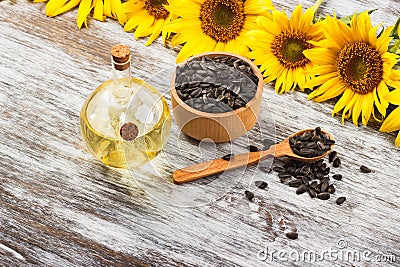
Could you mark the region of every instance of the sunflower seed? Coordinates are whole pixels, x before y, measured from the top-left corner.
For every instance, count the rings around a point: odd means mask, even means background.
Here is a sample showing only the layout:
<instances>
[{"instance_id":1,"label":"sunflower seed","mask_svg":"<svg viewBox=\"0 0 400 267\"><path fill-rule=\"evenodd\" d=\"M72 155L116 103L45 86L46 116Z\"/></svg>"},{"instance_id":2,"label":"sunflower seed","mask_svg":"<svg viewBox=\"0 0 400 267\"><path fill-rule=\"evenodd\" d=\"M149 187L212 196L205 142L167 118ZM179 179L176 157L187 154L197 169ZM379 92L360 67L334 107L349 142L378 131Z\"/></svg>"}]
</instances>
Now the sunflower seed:
<instances>
[{"instance_id":1,"label":"sunflower seed","mask_svg":"<svg viewBox=\"0 0 400 267\"><path fill-rule=\"evenodd\" d=\"M314 182L310 183L310 187L313 188L317 188L315 187L319 184L318 183L317 181L312 181Z\"/></svg>"},{"instance_id":2,"label":"sunflower seed","mask_svg":"<svg viewBox=\"0 0 400 267\"><path fill-rule=\"evenodd\" d=\"M301 177L302 183L307 186L309 186L310 183L309 182L307 178L305 177Z\"/></svg>"},{"instance_id":3,"label":"sunflower seed","mask_svg":"<svg viewBox=\"0 0 400 267\"><path fill-rule=\"evenodd\" d=\"M308 189L308 186L304 184L303 184L297 188L296 193L297 194L301 194L305 193Z\"/></svg>"},{"instance_id":4,"label":"sunflower seed","mask_svg":"<svg viewBox=\"0 0 400 267\"><path fill-rule=\"evenodd\" d=\"M251 192L246 190L245 193L245 195L249 201L253 201L254 197L254 193Z\"/></svg>"},{"instance_id":5,"label":"sunflower seed","mask_svg":"<svg viewBox=\"0 0 400 267\"><path fill-rule=\"evenodd\" d=\"M328 200L330 198L330 194L326 192L322 192L322 193L317 194L317 198L323 200Z\"/></svg>"},{"instance_id":6,"label":"sunflower seed","mask_svg":"<svg viewBox=\"0 0 400 267\"><path fill-rule=\"evenodd\" d=\"M255 181L255 186L261 189L264 189L268 187L268 184L266 182L262 181Z\"/></svg>"},{"instance_id":7,"label":"sunflower seed","mask_svg":"<svg viewBox=\"0 0 400 267\"><path fill-rule=\"evenodd\" d=\"M302 185L302 180L300 179L295 179L297 180L293 180L289 182L289 186L292 187L298 188L299 187Z\"/></svg>"},{"instance_id":8,"label":"sunflower seed","mask_svg":"<svg viewBox=\"0 0 400 267\"><path fill-rule=\"evenodd\" d=\"M329 186L327 190L327 192L331 194L335 193L336 190L333 184L329 185Z\"/></svg>"},{"instance_id":9,"label":"sunflower seed","mask_svg":"<svg viewBox=\"0 0 400 267\"><path fill-rule=\"evenodd\" d=\"M333 161L333 167L337 168L340 167L341 163L341 162L340 158L336 157Z\"/></svg>"},{"instance_id":10,"label":"sunflower seed","mask_svg":"<svg viewBox=\"0 0 400 267\"><path fill-rule=\"evenodd\" d=\"M334 174L332 177L333 179L338 180L342 180L342 175L340 174Z\"/></svg>"},{"instance_id":11,"label":"sunflower seed","mask_svg":"<svg viewBox=\"0 0 400 267\"><path fill-rule=\"evenodd\" d=\"M346 197L339 197L338 199L337 197L336 203L337 205L341 205L342 204L346 201Z\"/></svg>"},{"instance_id":12,"label":"sunflower seed","mask_svg":"<svg viewBox=\"0 0 400 267\"><path fill-rule=\"evenodd\" d=\"M286 237L292 240L294 240L298 238L298 233L296 232L288 232L287 234L286 232Z\"/></svg>"},{"instance_id":13,"label":"sunflower seed","mask_svg":"<svg viewBox=\"0 0 400 267\"><path fill-rule=\"evenodd\" d=\"M234 156L234 154L228 154L224 156L221 158L227 161L231 160Z\"/></svg>"},{"instance_id":14,"label":"sunflower seed","mask_svg":"<svg viewBox=\"0 0 400 267\"><path fill-rule=\"evenodd\" d=\"M326 182L322 182L321 185L321 192L326 192L329 186L329 183L325 181Z\"/></svg>"},{"instance_id":15,"label":"sunflower seed","mask_svg":"<svg viewBox=\"0 0 400 267\"><path fill-rule=\"evenodd\" d=\"M290 174L284 173L279 173L278 176L280 178L291 178L292 176Z\"/></svg>"},{"instance_id":16,"label":"sunflower seed","mask_svg":"<svg viewBox=\"0 0 400 267\"><path fill-rule=\"evenodd\" d=\"M286 173L287 170L286 169L282 167L277 166L273 168L274 171L280 173Z\"/></svg>"},{"instance_id":17,"label":"sunflower seed","mask_svg":"<svg viewBox=\"0 0 400 267\"><path fill-rule=\"evenodd\" d=\"M317 193L313 190L315 189L310 188L308 191L309 194L311 198L315 198L317 195Z\"/></svg>"},{"instance_id":18,"label":"sunflower seed","mask_svg":"<svg viewBox=\"0 0 400 267\"><path fill-rule=\"evenodd\" d=\"M260 150L256 147L257 146L252 145L251 144L248 148L250 152L256 152Z\"/></svg>"},{"instance_id":19,"label":"sunflower seed","mask_svg":"<svg viewBox=\"0 0 400 267\"><path fill-rule=\"evenodd\" d=\"M337 156L337 152L336 151L332 151L329 155L329 163L332 163L336 157Z\"/></svg>"},{"instance_id":20,"label":"sunflower seed","mask_svg":"<svg viewBox=\"0 0 400 267\"><path fill-rule=\"evenodd\" d=\"M373 171L367 167L363 165L360 167L360 171L363 173L370 173Z\"/></svg>"}]
</instances>

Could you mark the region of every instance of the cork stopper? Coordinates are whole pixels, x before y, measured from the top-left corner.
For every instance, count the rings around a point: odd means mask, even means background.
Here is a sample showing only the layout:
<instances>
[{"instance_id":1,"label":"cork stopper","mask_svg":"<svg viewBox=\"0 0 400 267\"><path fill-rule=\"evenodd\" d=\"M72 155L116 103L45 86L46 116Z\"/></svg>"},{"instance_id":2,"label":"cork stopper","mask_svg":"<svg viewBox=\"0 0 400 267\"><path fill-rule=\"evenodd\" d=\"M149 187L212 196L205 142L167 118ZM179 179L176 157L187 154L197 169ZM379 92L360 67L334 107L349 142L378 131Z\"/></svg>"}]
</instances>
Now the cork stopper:
<instances>
[{"instance_id":1,"label":"cork stopper","mask_svg":"<svg viewBox=\"0 0 400 267\"><path fill-rule=\"evenodd\" d=\"M123 140L127 141L131 141L135 139L138 135L139 131L137 125L131 122L127 122L123 124L120 129L120 134Z\"/></svg>"},{"instance_id":2,"label":"cork stopper","mask_svg":"<svg viewBox=\"0 0 400 267\"><path fill-rule=\"evenodd\" d=\"M113 65L116 70L122 71L128 69L130 65L130 51L129 47L125 45L120 44L112 47L111 52L112 59L113 61Z\"/></svg>"}]
</instances>

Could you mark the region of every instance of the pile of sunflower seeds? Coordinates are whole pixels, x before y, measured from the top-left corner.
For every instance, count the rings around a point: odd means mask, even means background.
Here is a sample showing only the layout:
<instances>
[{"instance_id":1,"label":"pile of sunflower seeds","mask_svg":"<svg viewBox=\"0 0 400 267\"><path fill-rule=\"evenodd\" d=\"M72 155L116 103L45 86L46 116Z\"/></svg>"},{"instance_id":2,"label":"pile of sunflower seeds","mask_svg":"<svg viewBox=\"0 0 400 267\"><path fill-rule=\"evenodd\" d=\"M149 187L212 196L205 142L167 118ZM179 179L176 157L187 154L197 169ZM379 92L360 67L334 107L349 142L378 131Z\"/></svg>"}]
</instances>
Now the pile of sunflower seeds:
<instances>
[{"instance_id":1,"label":"pile of sunflower seeds","mask_svg":"<svg viewBox=\"0 0 400 267\"><path fill-rule=\"evenodd\" d=\"M293 152L297 155L304 157L310 158L320 156L331 150L331 146L336 142L330 139L329 135L322 133L321 128L317 127L314 131L307 131L300 135L292 137L289 140L290 145Z\"/></svg>"},{"instance_id":2,"label":"pile of sunflower seeds","mask_svg":"<svg viewBox=\"0 0 400 267\"><path fill-rule=\"evenodd\" d=\"M279 158L274 161L273 170L278 173L278 177L282 183L286 184L290 187L296 188L296 194L301 194L308 192L311 198L315 198L326 200L330 198L331 194L335 193L336 189L333 183L331 183L331 179L340 180L342 179L342 175L338 174L329 177L330 171L331 170L324 161L323 159L310 163L306 163L287 158Z\"/></svg>"},{"instance_id":3,"label":"pile of sunflower seeds","mask_svg":"<svg viewBox=\"0 0 400 267\"><path fill-rule=\"evenodd\" d=\"M203 56L203 57L194 59L176 68L175 88L179 97L188 105L198 110L213 113L219 113L231 111L245 106L254 96L257 90L259 80L247 63L240 59L224 56L213 57L211 58Z\"/></svg>"}]
</instances>

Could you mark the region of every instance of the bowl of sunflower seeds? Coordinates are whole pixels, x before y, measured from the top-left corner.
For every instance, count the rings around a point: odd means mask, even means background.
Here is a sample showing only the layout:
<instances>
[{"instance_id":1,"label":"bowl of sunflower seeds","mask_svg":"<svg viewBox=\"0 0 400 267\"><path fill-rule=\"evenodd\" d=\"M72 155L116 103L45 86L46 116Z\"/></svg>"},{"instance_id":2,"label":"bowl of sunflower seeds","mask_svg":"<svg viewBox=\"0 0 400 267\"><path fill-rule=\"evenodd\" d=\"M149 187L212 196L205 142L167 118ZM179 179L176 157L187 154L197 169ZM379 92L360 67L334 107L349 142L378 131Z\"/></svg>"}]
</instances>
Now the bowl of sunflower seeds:
<instances>
[{"instance_id":1,"label":"bowl of sunflower seeds","mask_svg":"<svg viewBox=\"0 0 400 267\"><path fill-rule=\"evenodd\" d=\"M184 133L198 140L207 140L215 142L226 142L240 137L250 130L258 120L262 98L262 92L264 84L261 72L253 62L246 58L236 54L221 52L207 52L190 58L176 67L171 83L171 95L174 119Z\"/></svg>"}]
</instances>

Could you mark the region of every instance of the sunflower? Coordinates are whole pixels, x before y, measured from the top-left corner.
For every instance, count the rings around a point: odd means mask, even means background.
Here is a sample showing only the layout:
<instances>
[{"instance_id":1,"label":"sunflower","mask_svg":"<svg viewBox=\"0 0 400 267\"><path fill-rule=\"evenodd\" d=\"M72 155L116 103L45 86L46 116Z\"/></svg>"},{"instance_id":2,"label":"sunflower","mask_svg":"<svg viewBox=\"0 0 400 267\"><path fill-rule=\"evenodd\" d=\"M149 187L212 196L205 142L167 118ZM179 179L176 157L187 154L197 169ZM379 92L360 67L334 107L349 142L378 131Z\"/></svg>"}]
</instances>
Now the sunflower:
<instances>
[{"instance_id":1,"label":"sunflower","mask_svg":"<svg viewBox=\"0 0 400 267\"><path fill-rule=\"evenodd\" d=\"M380 129L380 131L384 132L388 132L399 131L400 129L400 84L398 88L398 89L395 90L389 93L385 96L386 100L391 103L398 106L397 108L390 113L383 123ZM396 146L400 146L400 131L398 134L395 142ZM400 76L400 72L399 71L398 76Z\"/></svg>"},{"instance_id":2,"label":"sunflower","mask_svg":"<svg viewBox=\"0 0 400 267\"><path fill-rule=\"evenodd\" d=\"M321 85L310 94L308 98L320 102L342 95L333 109L332 116L342 110L342 122L352 116L353 123L358 126L359 117L362 116L362 123L366 126L372 114L376 119L374 111L374 104L384 118L389 102L383 97L390 92L388 86L395 87L397 77L392 76L393 67L397 61L396 54L388 52L388 45L391 40L390 34L393 27L387 28L378 38L376 34L379 25L373 28L368 12L364 12L358 15L354 15L349 25L342 22L335 17L328 16L324 22L324 30L326 39L314 43L317 47L303 52L305 56L317 66L312 71L320 75L307 83L305 87L312 88Z\"/></svg>"},{"instance_id":3,"label":"sunflower","mask_svg":"<svg viewBox=\"0 0 400 267\"><path fill-rule=\"evenodd\" d=\"M271 20L265 17L259 17L257 20L257 29L252 30L247 33L247 43L252 51L248 53L248 57L254 60L255 64L261 65L260 69L263 73L266 82L270 82L276 79L275 88L277 93L287 92L293 89L298 85L302 88L308 80L314 77L309 73L314 64L303 55L303 51L313 47L309 41L317 41L322 40L324 36L318 23L313 25L314 12L314 8L309 8L302 15L302 8L299 4L292 14L290 19L283 11L273 11Z\"/></svg>"},{"instance_id":4,"label":"sunflower","mask_svg":"<svg viewBox=\"0 0 400 267\"><path fill-rule=\"evenodd\" d=\"M135 29L134 37L137 39L141 37L150 36L147 42L146 41L146 46L150 45L162 32L162 38L164 42L169 37L169 33L163 29L165 24L172 20L172 16L169 11L164 8L164 5L168 4L167 0L130 0L122 4L122 6L127 16L127 22L124 27L124 31L130 31Z\"/></svg>"},{"instance_id":5,"label":"sunflower","mask_svg":"<svg viewBox=\"0 0 400 267\"><path fill-rule=\"evenodd\" d=\"M244 41L246 32L247 32L256 26L256 20L257 16L270 16L269 11L274 8L270 0L248 0L244 1L240 0L169 0L169 5L164 7L172 14L180 18L171 22L166 26L166 30L177 33L171 40L171 45L174 46L185 43L178 55L177 62L181 62L188 57L202 52L211 51L224 51L236 53L242 55L247 55L248 48Z\"/></svg>"},{"instance_id":6,"label":"sunflower","mask_svg":"<svg viewBox=\"0 0 400 267\"><path fill-rule=\"evenodd\" d=\"M87 24L86 20L93 8L93 18L100 21L104 21L106 17L110 17L116 19L123 25L126 20L125 15L122 9L121 0L34 0L34 2L48 2L46 5L46 16L53 17L68 11L74 8L79 5L78 13L77 18L77 25L80 29L84 24L87 28Z\"/></svg>"}]
</instances>

